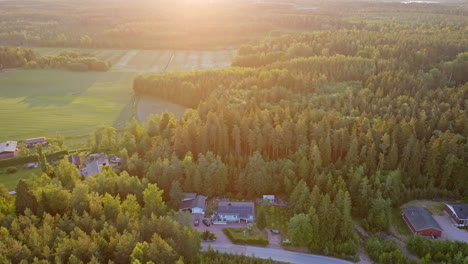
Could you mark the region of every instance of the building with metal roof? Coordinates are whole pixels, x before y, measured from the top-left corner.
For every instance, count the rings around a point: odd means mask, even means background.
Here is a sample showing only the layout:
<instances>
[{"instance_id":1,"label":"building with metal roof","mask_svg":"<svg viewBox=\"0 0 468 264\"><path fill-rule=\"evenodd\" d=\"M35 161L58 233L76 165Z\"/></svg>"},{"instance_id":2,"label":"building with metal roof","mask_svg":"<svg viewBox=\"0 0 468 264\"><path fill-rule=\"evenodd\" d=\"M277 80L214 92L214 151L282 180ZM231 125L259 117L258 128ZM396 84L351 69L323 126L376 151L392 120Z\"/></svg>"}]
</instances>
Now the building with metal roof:
<instances>
[{"instance_id":1,"label":"building with metal roof","mask_svg":"<svg viewBox=\"0 0 468 264\"><path fill-rule=\"evenodd\" d=\"M47 140L46 137L39 137L37 138L33 138L24 140L24 143L26 147L33 147L38 144L46 145L47 144Z\"/></svg>"},{"instance_id":2,"label":"building with metal roof","mask_svg":"<svg viewBox=\"0 0 468 264\"><path fill-rule=\"evenodd\" d=\"M195 193L184 193L184 197L180 206L179 205L179 210L182 211L188 211L193 214L204 214L205 212L205 208L207 196L199 195Z\"/></svg>"},{"instance_id":3,"label":"building with metal roof","mask_svg":"<svg viewBox=\"0 0 468 264\"><path fill-rule=\"evenodd\" d=\"M238 222L242 221L249 222L253 222L255 219L255 204L252 202L218 202L218 209L215 214L214 221L219 222Z\"/></svg>"},{"instance_id":4,"label":"building with metal roof","mask_svg":"<svg viewBox=\"0 0 468 264\"><path fill-rule=\"evenodd\" d=\"M413 233L418 234L423 236L440 237L442 234L443 229L439 225L432 216L430 212L425 209L417 207L404 208L402 214L403 218Z\"/></svg>"}]
</instances>

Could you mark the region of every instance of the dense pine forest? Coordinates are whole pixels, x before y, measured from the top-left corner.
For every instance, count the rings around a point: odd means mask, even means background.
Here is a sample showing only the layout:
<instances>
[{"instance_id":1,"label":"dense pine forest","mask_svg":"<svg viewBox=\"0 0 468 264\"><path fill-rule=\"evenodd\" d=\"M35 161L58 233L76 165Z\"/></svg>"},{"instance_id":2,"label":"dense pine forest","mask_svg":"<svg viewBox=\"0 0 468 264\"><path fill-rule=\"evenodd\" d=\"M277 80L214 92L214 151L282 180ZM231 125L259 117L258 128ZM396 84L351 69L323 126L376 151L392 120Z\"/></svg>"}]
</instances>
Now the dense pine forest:
<instances>
[{"instance_id":1,"label":"dense pine forest","mask_svg":"<svg viewBox=\"0 0 468 264\"><path fill-rule=\"evenodd\" d=\"M359 247L365 248L375 263L467 263L468 244L448 241L434 241L412 236L407 247L419 260L407 258L395 244L379 236L390 231L393 209L410 200L441 198L468 200L467 114L468 86L468 11L466 4L417 4L335 1L321 5L318 1L294 1L298 5L310 3L319 5L319 10L288 9L277 3L248 6L229 2L230 8L216 6L195 23L188 10L201 6L185 7L177 1L155 1L151 6L164 5L163 10L131 6L124 1L113 8L97 2L94 9L82 7L70 14L75 4L65 1L25 22L31 7L0 9L0 44L14 46L54 46L104 48L210 48L240 45L230 68L140 75L133 80L133 94L161 98L190 108L180 120L168 112L150 117L144 124L133 118L121 132L111 127L99 128L89 136L89 151L114 153L122 158L122 171L118 173L106 168L99 175L83 179L74 166L64 159L55 165L49 164L39 147L38 152L42 174L17 184L16 196L9 195L6 189L0 190L0 263L19 263L276 263L272 261L225 255L209 251L200 254L200 235L192 226L190 215L177 211L183 192L193 192L211 197L226 196L234 200L253 200L265 194L274 194L288 201L288 231L292 246L300 246L313 253L357 260ZM0 48L0 59L6 66L70 69L67 65L79 63L106 70L110 65L78 53L65 53L59 56L42 58L27 48ZM355 229L357 224L374 237L363 239ZM128 7L141 13L138 19L123 10ZM174 14L185 16L180 23L172 23ZM109 10L122 21L117 22L104 13ZM54 22L46 20L58 12Z\"/></svg>"}]
</instances>

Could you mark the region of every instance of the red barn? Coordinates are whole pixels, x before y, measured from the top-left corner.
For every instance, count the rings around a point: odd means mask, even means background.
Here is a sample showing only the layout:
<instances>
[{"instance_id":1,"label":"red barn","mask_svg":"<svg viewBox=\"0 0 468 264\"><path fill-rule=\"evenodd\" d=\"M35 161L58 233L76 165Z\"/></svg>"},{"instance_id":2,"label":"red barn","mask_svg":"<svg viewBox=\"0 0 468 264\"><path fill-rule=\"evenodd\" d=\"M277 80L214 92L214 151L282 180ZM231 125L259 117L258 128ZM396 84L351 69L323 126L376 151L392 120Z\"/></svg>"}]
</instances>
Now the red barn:
<instances>
[{"instance_id":1,"label":"red barn","mask_svg":"<svg viewBox=\"0 0 468 264\"><path fill-rule=\"evenodd\" d=\"M417 207L404 208L402 214L403 218L413 233L421 235L421 236L440 237L442 234L443 229L439 225L432 216L429 211L425 209Z\"/></svg>"}]
</instances>

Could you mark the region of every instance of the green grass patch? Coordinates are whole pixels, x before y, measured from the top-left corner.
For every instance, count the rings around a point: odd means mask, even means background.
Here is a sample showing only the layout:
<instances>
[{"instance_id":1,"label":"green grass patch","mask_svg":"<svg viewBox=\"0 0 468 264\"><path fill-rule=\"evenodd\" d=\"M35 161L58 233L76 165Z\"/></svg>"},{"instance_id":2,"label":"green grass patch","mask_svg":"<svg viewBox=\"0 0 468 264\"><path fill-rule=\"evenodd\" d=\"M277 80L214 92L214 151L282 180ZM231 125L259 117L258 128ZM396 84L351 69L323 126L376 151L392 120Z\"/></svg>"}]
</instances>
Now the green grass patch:
<instances>
[{"instance_id":1,"label":"green grass patch","mask_svg":"<svg viewBox=\"0 0 468 264\"><path fill-rule=\"evenodd\" d=\"M412 235L412 233L408 226L404 220L401 215L402 212L401 209L397 208L392 208L391 221L391 222L394 226L397 232L401 235L406 237Z\"/></svg>"},{"instance_id":2,"label":"green grass patch","mask_svg":"<svg viewBox=\"0 0 468 264\"><path fill-rule=\"evenodd\" d=\"M3 184L10 191L11 191L15 190L18 183L21 179L26 179L26 180L31 178L33 174L37 174L37 175L41 174L41 170L40 168L28 169L24 168L20 168L16 173L8 174L7 174L5 169L1 169L0 178L0 184Z\"/></svg>"},{"instance_id":3,"label":"green grass patch","mask_svg":"<svg viewBox=\"0 0 468 264\"><path fill-rule=\"evenodd\" d=\"M289 215L287 209L287 207L279 206L267 205L269 206L264 206L264 208L266 215L267 228L280 230L281 234L282 234L283 238L287 237L288 232L288 228L287 227L289 219Z\"/></svg>"},{"instance_id":4,"label":"green grass patch","mask_svg":"<svg viewBox=\"0 0 468 264\"><path fill-rule=\"evenodd\" d=\"M263 245L267 245L268 243L268 236L266 232L267 231L260 231L258 228L254 227L250 230L246 228L224 228L223 231L232 242L238 244Z\"/></svg>"}]
</instances>

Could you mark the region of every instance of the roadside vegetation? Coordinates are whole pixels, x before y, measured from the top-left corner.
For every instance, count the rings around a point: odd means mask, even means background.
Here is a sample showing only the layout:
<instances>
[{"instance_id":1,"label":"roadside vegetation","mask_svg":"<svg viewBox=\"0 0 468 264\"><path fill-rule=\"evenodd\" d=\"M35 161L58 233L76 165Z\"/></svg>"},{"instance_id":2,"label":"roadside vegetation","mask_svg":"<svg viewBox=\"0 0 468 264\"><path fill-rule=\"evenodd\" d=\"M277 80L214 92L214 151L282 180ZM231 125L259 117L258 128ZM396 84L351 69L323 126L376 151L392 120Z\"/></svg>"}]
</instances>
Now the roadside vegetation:
<instances>
[{"instance_id":1,"label":"roadside vegetation","mask_svg":"<svg viewBox=\"0 0 468 264\"><path fill-rule=\"evenodd\" d=\"M236 244L257 245L268 245L268 236L265 230L259 230L257 227L253 226L249 228L223 228L223 231L226 235L232 242Z\"/></svg>"}]
</instances>

